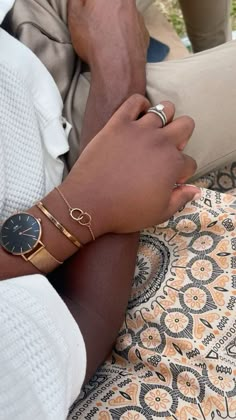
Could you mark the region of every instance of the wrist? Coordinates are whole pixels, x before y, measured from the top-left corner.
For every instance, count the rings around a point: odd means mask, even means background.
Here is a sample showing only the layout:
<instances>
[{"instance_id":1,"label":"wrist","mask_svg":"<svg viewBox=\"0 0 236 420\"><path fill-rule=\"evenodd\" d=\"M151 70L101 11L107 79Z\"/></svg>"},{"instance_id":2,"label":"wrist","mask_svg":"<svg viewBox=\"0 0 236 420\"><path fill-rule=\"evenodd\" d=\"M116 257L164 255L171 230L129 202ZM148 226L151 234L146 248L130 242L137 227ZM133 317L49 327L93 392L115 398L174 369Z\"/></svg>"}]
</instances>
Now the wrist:
<instances>
[{"instance_id":1,"label":"wrist","mask_svg":"<svg viewBox=\"0 0 236 420\"><path fill-rule=\"evenodd\" d=\"M103 85L105 89L109 90L119 84L121 91L127 90L127 96L136 93L145 94L146 88L146 57L140 54L130 53L124 48L115 52L105 51L98 48L99 54L95 52L90 60L90 65L92 80L96 80Z\"/></svg>"},{"instance_id":2,"label":"wrist","mask_svg":"<svg viewBox=\"0 0 236 420\"><path fill-rule=\"evenodd\" d=\"M38 219L39 219L42 227L42 242L45 246L47 250L53 257L62 262L69 258L78 251L78 248L73 241L69 240L55 225L45 214L45 212L42 212L38 206L33 206L28 212ZM51 193L42 200L43 207L49 212L51 216L65 228L81 245L85 245L94 240L88 227L80 224L71 217L69 208L56 189L54 189ZM75 183L67 181L62 184L59 188L70 204L72 208L80 208L92 216L91 228L96 238L103 234L103 229L98 222L97 213L95 206L94 200L91 199L84 188L80 187L80 189ZM96 207L97 205L97 198L96 200Z\"/></svg>"},{"instance_id":3,"label":"wrist","mask_svg":"<svg viewBox=\"0 0 236 420\"><path fill-rule=\"evenodd\" d=\"M105 213L105 207L103 204L102 200L99 196L97 187L89 184L89 182L83 182L82 177L78 183L78 175L75 180L72 172L60 186L58 191L54 190L54 206L60 206L61 211L64 223L73 234L78 237L83 245L88 243L101 236L109 231L108 220L106 224L107 217L102 217ZM84 226L71 217L70 210L64 199L66 199L72 209L80 209L91 217L91 230L86 226ZM74 216L77 216L76 211ZM63 194L64 200L62 197Z\"/></svg>"}]
</instances>

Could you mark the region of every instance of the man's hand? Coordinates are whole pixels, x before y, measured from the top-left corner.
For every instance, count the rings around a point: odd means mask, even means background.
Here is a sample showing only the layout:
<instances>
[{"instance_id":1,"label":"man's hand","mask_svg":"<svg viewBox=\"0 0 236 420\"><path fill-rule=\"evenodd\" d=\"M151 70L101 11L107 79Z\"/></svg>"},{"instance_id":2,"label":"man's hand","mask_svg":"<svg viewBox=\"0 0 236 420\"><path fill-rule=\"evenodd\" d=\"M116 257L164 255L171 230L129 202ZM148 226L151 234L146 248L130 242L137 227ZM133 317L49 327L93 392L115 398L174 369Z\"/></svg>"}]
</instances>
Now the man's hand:
<instances>
[{"instance_id":1,"label":"man's hand","mask_svg":"<svg viewBox=\"0 0 236 420\"><path fill-rule=\"evenodd\" d=\"M140 64L145 62L147 50L149 42L149 35L145 27L143 19L137 10L135 0L68 0L68 23L74 48L80 58L92 66L96 61L98 56L104 57L108 56L111 60L117 57L122 53L130 55L130 60L136 59Z\"/></svg>"}]
</instances>

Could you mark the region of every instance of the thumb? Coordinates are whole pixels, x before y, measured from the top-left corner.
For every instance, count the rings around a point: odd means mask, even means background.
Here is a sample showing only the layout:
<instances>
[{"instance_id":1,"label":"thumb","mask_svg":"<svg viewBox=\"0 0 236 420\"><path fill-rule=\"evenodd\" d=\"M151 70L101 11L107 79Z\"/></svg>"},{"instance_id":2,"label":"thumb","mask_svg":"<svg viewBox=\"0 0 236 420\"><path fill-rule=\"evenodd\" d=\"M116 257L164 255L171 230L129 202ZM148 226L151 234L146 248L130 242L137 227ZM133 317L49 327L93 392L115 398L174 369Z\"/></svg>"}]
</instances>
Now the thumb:
<instances>
[{"instance_id":1,"label":"thumb","mask_svg":"<svg viewBox=\"0 0 236 420\"><path fill-rule=\"evenodd\" d=\"M176 187L173 191L170 200L169 205L167 211L169 215L169 217L171 217L189 202L195 200L199 200L201 196L201 190L193 185L185 185Z\"/></svg>"}]
</instances>

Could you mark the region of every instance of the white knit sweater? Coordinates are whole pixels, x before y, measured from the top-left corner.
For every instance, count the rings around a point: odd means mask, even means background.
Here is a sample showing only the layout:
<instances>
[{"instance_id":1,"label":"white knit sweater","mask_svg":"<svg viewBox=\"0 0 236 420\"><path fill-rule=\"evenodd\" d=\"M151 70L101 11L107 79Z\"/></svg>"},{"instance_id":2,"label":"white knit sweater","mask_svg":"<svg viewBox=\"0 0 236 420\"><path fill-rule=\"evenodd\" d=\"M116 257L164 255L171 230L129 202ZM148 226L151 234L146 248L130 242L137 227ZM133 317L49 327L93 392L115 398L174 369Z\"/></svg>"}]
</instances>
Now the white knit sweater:
<instances>
[{"instance_id":1,"label":"white knit sweater","mask_svg":"<svg viewBox=\"0 0 236 420\"><path fill-rule=\"evenodd\" d=\"M17 420L65 420L69 407L77 396L85 376L86 362L85 345L79 329L67 308L44 276L28 276L0 282L0 420L12 419ZM62 177L63 165L58 156L68 151L68 142L61 123L62 102L58 91L51 77L43 66L31 52L0 28L0 201L0 222L16 211L20 211L28 208L60 182ZM13 4L13 0L0 0L0 23L5 14Z\"/></svg>"}]
</instances>

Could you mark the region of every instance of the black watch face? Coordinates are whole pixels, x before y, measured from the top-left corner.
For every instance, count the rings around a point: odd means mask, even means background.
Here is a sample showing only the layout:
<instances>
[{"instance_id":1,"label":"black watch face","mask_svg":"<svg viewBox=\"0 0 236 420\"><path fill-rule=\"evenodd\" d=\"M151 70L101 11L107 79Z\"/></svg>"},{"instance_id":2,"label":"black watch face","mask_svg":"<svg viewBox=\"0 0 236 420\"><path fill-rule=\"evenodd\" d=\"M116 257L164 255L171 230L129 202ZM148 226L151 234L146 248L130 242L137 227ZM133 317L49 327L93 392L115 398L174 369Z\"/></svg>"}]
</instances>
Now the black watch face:
<instances>
[{"instance_id":1,"label":"black watch face","mask_svg":"<svg viewBox=\"0 0 236 420\"><path fill-rule=\"evenodd\" d=\"M3 225L1 229L0 238L1 244L6 251L15 255L19 255L24 254L31 251L37 244L40 239L41 235L41 226L38 220L34 217L28 214L24 213L20 213L10 217Z\"/></svg>"}]
</instances>

